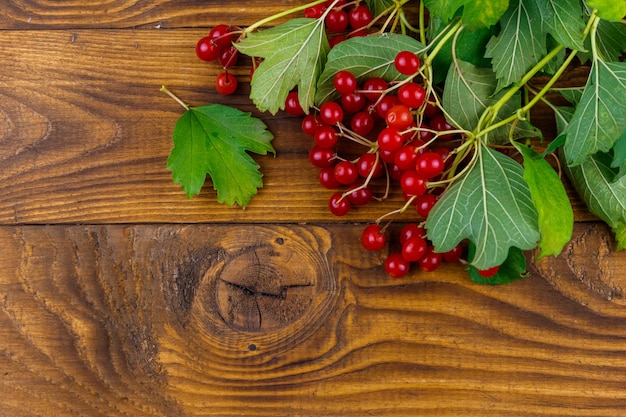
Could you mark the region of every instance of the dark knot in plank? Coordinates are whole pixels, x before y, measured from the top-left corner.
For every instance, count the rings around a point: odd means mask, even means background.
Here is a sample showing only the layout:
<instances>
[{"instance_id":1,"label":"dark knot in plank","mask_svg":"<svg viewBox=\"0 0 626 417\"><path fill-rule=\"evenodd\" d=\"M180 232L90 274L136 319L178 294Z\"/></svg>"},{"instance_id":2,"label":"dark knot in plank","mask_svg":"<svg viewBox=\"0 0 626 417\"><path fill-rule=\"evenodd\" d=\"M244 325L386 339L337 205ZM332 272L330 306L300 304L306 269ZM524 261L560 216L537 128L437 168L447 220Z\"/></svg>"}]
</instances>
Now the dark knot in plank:
<instances>
[{"instance_id":1,"label":"dark knot in plank","mask_svg":"<svg viewBox=\"0 0 626 417\"><path fill-rule=\"evenodd\" d=\"M316 288L320 271L316 269L315 264L308 263L305 256L300 252L308 250L305 246L287 244L285 238L279 237L272 241L260 242L242 249L240 253L228 261L219 275L216 287L216 302L219 313L227 325L234 329L246 331L272 331L286 326L302 317L315 299Z\"/></svg>"}]
</instances>

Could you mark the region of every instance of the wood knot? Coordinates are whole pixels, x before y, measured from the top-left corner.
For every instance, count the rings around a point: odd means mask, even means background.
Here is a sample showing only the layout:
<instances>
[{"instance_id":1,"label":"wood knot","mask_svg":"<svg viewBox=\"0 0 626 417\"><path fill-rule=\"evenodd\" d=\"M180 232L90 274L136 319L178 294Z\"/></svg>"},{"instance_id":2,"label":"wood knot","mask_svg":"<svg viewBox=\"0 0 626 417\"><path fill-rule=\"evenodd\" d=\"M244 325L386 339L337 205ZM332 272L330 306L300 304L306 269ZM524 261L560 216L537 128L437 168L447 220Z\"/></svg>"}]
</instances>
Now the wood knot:
<instances>
[{"instance_id":1,"label":"wood knot","mask_svg":"<svg viewBox=\"0 0 626 417\"><path fill-rule=\"evenodd\" d=\"M322 292L326 294L330 274L326 262L322 260L322 255L298 236L277 236L272 233L259 233L257 228L256 233L246 235L255 237L254 243L241 247L229 256L215 278L215 303L217 311L226 325L234 330L250 332L271 332L285 327L301 319L310 309ZM239 240L240 245L245 241Z\"/></svg>"}]
</instances>

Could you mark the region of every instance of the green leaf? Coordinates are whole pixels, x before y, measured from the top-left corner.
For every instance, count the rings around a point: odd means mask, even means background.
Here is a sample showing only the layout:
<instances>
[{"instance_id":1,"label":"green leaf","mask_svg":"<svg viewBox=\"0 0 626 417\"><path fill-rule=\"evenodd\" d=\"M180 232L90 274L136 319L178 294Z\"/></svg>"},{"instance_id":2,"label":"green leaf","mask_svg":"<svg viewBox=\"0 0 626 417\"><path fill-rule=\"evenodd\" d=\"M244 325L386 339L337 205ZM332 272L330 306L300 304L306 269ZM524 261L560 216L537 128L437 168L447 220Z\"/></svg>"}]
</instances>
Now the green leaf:
<instances>
[{"instance_id":1,"label":"green leaf","mask_svg":"<svg viewBox=\"0 0 626 417\"><path fill-rule=\"evenodd\" d=\"M557 92L570 103L573 105L577 105L581 100L584 89L584 87L569 87L565 88L556 88L551 91Z\"/></svg>"},{"instance_id":2,"label":"green leaf","mask_svg":"<svg viewBox=\"0 0 626 417\"><path fill-rule=\"evenodd\" d=\"M557 53L549 62L545 64L541 71L543 73L549 75L554 75L559 69L563 63L565 59L566 55L566 49L562 48ZM548 35L546 40L547 50L551 50L558 46L557 41L550 35Z\"/></svg>"},{"instance_id":3,"label":"green leaf","mask_svg":"<svg viewBox=\"0 0 626 417\"><path fill-rule=\"evenodd\" d=\"M498 90L520 80L528 70L538 63L547 52L540 13L531 1L517 0L506 12L502 17L501 24L501 30L498 36L494 37L488 42L485 56L492 59L493 68L498 80Z\"/></svg>"},{"instance_id":4,"label":"green leaf","mask_svg":"<svg viewBox=\"0 0 626 417\"><path fill-rule=\"evenodd\" d=\"M496 32L496 26L492 26L488 28L480 28L472 31L466 30L461 31L455 41L455 55L458 60L470 63L477 67L486 68L491 68L491 60L484 57L485 49L486 45L489 40ZM453 60L452 49L453 40L449 39L433 59L433 83L438 84L444 80L448 72ZM446 26L441 24L441 21L435 21L431 20L431 25L437 25L437 31L432 35L435 36Z\"/></svg>"},{"instance_id":5,"label":"green leaf","mask_svg":"<svg viewBox=\"0 0 626 417\"><path fill-rule=\"evenodd\" d=\"M564 149L568 165L576 165L581 163L589 156L599 151L608 152L615 142L626 130L626 62L608 63L597 58L593 63L587 84L567 130L567 136Z\"/></svg>"},{"instance_id":6,"label":"green leaf","mask_svg":"<svg viewBox=\"0 0 626 417\"><path fill-rule=\"evenodd\" d=\"M443 106L452 118L461 128L472 131L476 128L481 116L486 109L496 103L506 92L502 91L494 95L497 82L491 69L485 68L479 68L467 62L459 61L451 66L446 79L446 87L443 94ZM514 139L533 137L541 137L541 132L536 129L527 120L521 120L516 124L513 136ZM499 121L515 112L521 105L521 93L516 93L501 109L495 121ZM493 131L489 134L488 143L508 143L511 126L510 123Z\"/></svg>"},{"instance_id":7,"label":"green leaf","mask_svg":"<svg viewBox=\"0 0 626 417\"><path fill-rule=\"evenodd\" d=\"M535 0L535 6L539 12L544 33L548 33L560 44L567 48L579 50L584 50L583 37L585 26L585 22L583 19L583 10L579 0Z\"/></svg>"},{"instance_id":8,"label":"green leaf","mask_svg":"<svg viewBox=\"0 0 626 417\"><path fill-rule=\"evenodd\" d=\"M373 15L376 16L380 15L390 8L390 7L394 5L394 0L364 0L372 12Z\"/></svg>"},{"instance_id":9,"label":"green leaf","mask_svg":"<svg viewBox=\"0 0 626 417\"><path fill-rule=\"evenodd\" d=\"M515 143L516 148L521 152L524 162L524 178L529 187L532 199L538 213L538 222L541 239L539 243L540 252L538 258L550 255L557 256L571 239L574 222L574 214L567 193L559 176L546 160L528 147Z\"/></svg>"},{"instance_id":10,"label":"green leaf","mask_svg":"<svg viewBox=\"0 0 626 417\"><path fill-rule=\"evenodd\" d=\"M219 104L212 104L207 106L191 108L180 117L175 126L173 136L174 145L167 162L167 168L172 171L174 183L180 183L188 198L199 193L208 173L218 194L218 202L230 205L238 204L245 207L253 196L262 185L262 175L259 171L259 166L246 151L264 155L274 150L270 143L273 137L262 121L231 107Z\"/></svg>"},{"instance_id":11,"label":"green leaf","mask_svg":"<svg viewBox=\"0 0 626 417\"><path fill-rule=\"evenodd\" d=\"M598 153L589 157L577 166L569 167L564 164L566 172L576 190L591 212L596 215L609 225L615 233L621 248L626 244L626 201L626 175L616 179L616 171L611 168L611 155L604 153Z\"/></svg>"},{"instance_id":12,"label":"green leaf","mask_svg":"<svg viewBox=\"0 0 626 417\"><path fill-rule=\"evenodd\" d=\"M405 35L389 33L385 34L351 38L344 41L335 46L328 55L328 59L318 82L315 103L319 105L327 101L337 98L338 96L333 84L334 75L341 70L348 70L359 80L375 77L381 77L388 81L393 81L406 77L397 72L393 63L398 51L409 50L419 54L426 48L423 44L411 37Z\"/></svg>"},{"instance_id":13,"label":"green leaf","mask_svg":"<svg viewBox=\"0 0 626 417\"><path fill-rule=\"evenodd\" d=\"M617 22L621 21L626 15L626 0L585 0L588 6L594 9L597 9L597 16L605 20Z\"/></svg>"},{"instance_id":14,"label":"green leaf","mask_svg":"<svg viewBox=\"0 0 626 417\"><path fill-rule=\"evenodd\" d=\"M613 149L613 159L611 165L611 167L619 170L616 176L620 177L626 174L626 132L623 133L614 144Z\"/></svg>"},{"instance_id":15,"label":"green leaf","mask_svg":"<svg viewBox=\"0 0 626 417\"><path fill-rule=\"evenodd\" d=\"M526 269L526 259L523 253L519 248L511 247L507 257L496 274L488 278L482 277L474 266L470 265L468 271L471 281L479 284L488 285L501 285L510 283L527 277L528 275ZM468 257L471 261L474 255L476 249L474 245L470 243L468 246Z\"/></svg>"},{"instance_id":16,"label":"green leaf","mask_svg":"<svg viewBox=\"0 0 626 417\"><path fill-rule=\"evenodd\" d=\"M476 150L477 154L475 162L467 172L450 186L430 212L425 225L429 237L438 252L446 252L466 238L476 245L476 254L471 263L478 269L486 269L503 263L508 255L510 247L517 247L523 250L534 249L540 237L538 229L537 212L532 201L529 188L523 177L523 168L511 158L483 145L478 145Z\"/></svg>"},{"instance_id":17,"label":"green leaf","mask_svg":"<svg viewBox=\"0 0 626 417\"><path fill-rule=\"evenodd\" d=\"M462 6L463 7L462 20L465 26L470 29L474 29L488 27L496 24L505 12L509 4L509 0L425 0L424 4L429 11L431 16L446 21L450 20Z\"/></svg>"},{"instance_id":18,"label":"green leaf","mask_svg":"<svg viewBox=\"0 0 626 417\"><path fill-rule=\"evenodd\" d=\"M596 41L597 53L606 61L619 61L623 53L626 52L626 26L621 22L612 22L604 20L599 20L596 33ZM577 57L584 63L592 58L591 42L589 35L585 40L585 46L586 52L578 52Z\"/></svg>"},{"instance_id":19,"label":"green leaf","mask_svg":"<svg viewBox=\"0 0 626 417\"><path fill-rule=\"evenodd\" d=\"M295 18L272 28L252 33L235 45L240 52L249 56L265 58L257 68L252 79L250 97L259 110L276 114L279 109L284 109L285 100L289 92L297 86L299 102L302 108L306 111L314 104L317 80L320 75L330 48L324 29L323 19Z\"/></svg>"}]
</instances>

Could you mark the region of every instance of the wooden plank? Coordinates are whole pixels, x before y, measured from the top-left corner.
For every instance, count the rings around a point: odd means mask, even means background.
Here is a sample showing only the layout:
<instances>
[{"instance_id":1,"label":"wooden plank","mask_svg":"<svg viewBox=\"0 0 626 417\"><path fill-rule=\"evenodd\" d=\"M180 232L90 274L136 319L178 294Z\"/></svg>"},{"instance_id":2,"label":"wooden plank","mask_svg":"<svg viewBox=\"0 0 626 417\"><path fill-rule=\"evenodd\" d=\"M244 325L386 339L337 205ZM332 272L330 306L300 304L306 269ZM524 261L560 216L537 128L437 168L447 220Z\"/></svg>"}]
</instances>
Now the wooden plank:
<instances>
[{"instance_id":1,"label":"wooden plank","mask_svg":"<svg viewBox=\"0 0 626 417\"><path fill-rule=\"evenodd\" d=\"M369 253L357 248L360 226L338 225L255 225L32 226L0 227L0 415L178 416L408 416L496 415L501 416L617 416L626 408L626 307L621 292L608 297L600 291L587 291L584 305L570 298L571 290L556 284L546 263L536 266L533 276L510 285L494 287L471 284L460 266L445 265L436 273L411 272L405 279L385 278L381 265L383 254ZM614 286L626 283L624 253L591 257L598 241L607 241L608 230L598 225L577 225L574 241L557 261L559 274L580 279L579 269L563 266L573 254L587 269L612 270ZM601 273L588 279L602 280Z\"/></svg>"},{"instance_id":2,"label":"wooden plank","mask_svg":"<svg viewBox=\"0 0 626 417\"><path fill-rule=\"evenodd\" d=\"M86 2L53 2L42 0L24 0L7 2L0 11L0 29L60 29L75 28L79 29L92 28L108 29L137 28L152 28L163 29L201 27L211 27L221 23L246 26L266 17L303 4L304 2L284 0L280 1L255 0L254 7L248 7L232 2L224 2L220 0L176 0L142 0L138 1L122 0L94 0Z\"/></svg>"},{"instance_id":3,"label":"wooden plank","mask_svg":"<svg viewBox=\"0 0 626 417\"><path fill-rule=\"evenodd\" d=\"M133 30L0 31L0 41L3 45L3 59L0 66L0 224L176 222L283 222L336 221L325 208L331 192L318 186L316 170L306 160L312 140L300 132L300 119L280 114L275 117L257 112L248 98L247 69L242 66L235 71L244 84L238 94L228 97L217 96L212 87L218 67L198 61L193 50L204 30L180 30L171 31ZM183 111L179 105L158 90L164 83L191 105L222 102L252 113L265 121L275 136L276 159L269 156L257 158L265 175L265 186L245 211L217 204L211 185L207 185L199 197L188 201L165 168L174 124ZM339 221L371 221L403 204L402 196L396 193L386 205L376 204L355 211ZM593 219L572 193L577 220ZM536 124L549 128L552 122L546 111L535 115ZM571 82L582 79L583 72L574 72Z\"/></svg>"}]
</instances>

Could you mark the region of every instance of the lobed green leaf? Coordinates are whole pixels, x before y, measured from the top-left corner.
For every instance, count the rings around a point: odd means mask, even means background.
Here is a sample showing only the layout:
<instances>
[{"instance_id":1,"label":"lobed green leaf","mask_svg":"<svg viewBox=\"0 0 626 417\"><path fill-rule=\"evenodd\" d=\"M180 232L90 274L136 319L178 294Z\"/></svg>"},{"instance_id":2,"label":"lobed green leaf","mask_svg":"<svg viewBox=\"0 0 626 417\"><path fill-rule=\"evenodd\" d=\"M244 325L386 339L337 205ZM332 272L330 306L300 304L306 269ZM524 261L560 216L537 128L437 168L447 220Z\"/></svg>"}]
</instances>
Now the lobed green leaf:
<instances>
[{"instance_id":1,"label":"lobed green leaf","mask_svg":"<svg viewBox=\"0 0 626 417\"><path fill-rule=\"evenodd\" d=\"M541 16L534 1L519 0L512 4L503 16L500 23L501 27L500 33L489 41L486 48L485 56L492 59L493 68L498 80L498 91L503 88L520 80L530 68L537 64L546 53L545 35L542 30Z\"/></svg>"},{"instance_id":2,"label":"lobed green leaf","mask_svg":"<svg viewBox=\"0 0 626 417\"><path fill-rule=\"evenodd\" d=\"M576 166L569 167L565 164L565 170L573 185L591 212L595 214L610 226L616 234L620 247L623 248L626 243L626 191L626 176L616 178L616 171L611 168L611 156L606 153L598 153L588 157L581 163Z\"/></svg>"},{"instance_id":3,"label":"lobed green leaf","mask_svg":"<svg viewBox=\"0 0 626 417\"><path fill-rule=\"evenodd\" d=\"M298 97L300 105L306 111L313 106L316 90L316 84L323 67L330 48L326 36L322 19L296 18L272 28L252 33L235 45L240 52L252 57L263 57L263 61L255 71L251 84L250 98L259 110L276 114L280 109L284 109L285 101L289 92L298 86Z\"/></svg>"},{"instance_id":4,"label":"lobed green leaf","mask_svg":"<svg viewBox=\"0 0 626 417\"><path fill-rule=\"evenodd\" d=\"M318 106L327 101L336 99L338 95L333 84L333 80L336 73L342 70L350 71L359 81L374 77L381 77L388 81L393 81L405 77L396 70L393 63L398 51L409 50L421 55L425 47L422 43L407 35L387 33L387 34L350 38L340 43L333 48L328 55L326 63L318 81L315 102Z\"/></svg>"},{"instance_id":5,"label":"lobed green leaf","mask_svg":"<svg viewBox=\"0 0 626 417\"><path fill-rule=\"evenodd\" d=\"M446 252L466 238L476 245L476 254L471 263L478 269L486 269L503 263L507 257L511 246L526 250L535 248L540 237L536 210L528 186L523 177L523 168L511 158L480 143L475 151L479 153L475 162L467 172L450 186L430 212L425 225L428 235L438 252Z\"/></svg>"},{"instance_id":6,"label":"lobed green leaf","mask_svg":"<svg viewBox=\"0 0 626 417\"><path fill-rule=\"evenodd\" d=\"M564 146L567 165L577 165L583 162L587 157L600 151L608 152L616 141L626 130L626 63L622 62L610 63L596 58L593 62L588 81L567 129L566 142Z\"/></svg>"},{"instance_id":7,"label":"lobed green leaf","mask_svg":"<svg viewBox=\"0 0 626 417\"><path fill-rule=\"evenodd\" d=\"M175 126L173 136L174 146L168 158L167 169L172 170L173 182L181 185L188 198L199 194L208 173L218 194L218 202L230 205L238 204L245 207L253 196L262 185L262 175L259 170L259 166L246 151L264 155L274 150L270 143L273 137L262 121L231 107L219 104L212 104L207 106L191 108L180 117Z\"/></svg>"}]
</instances>

